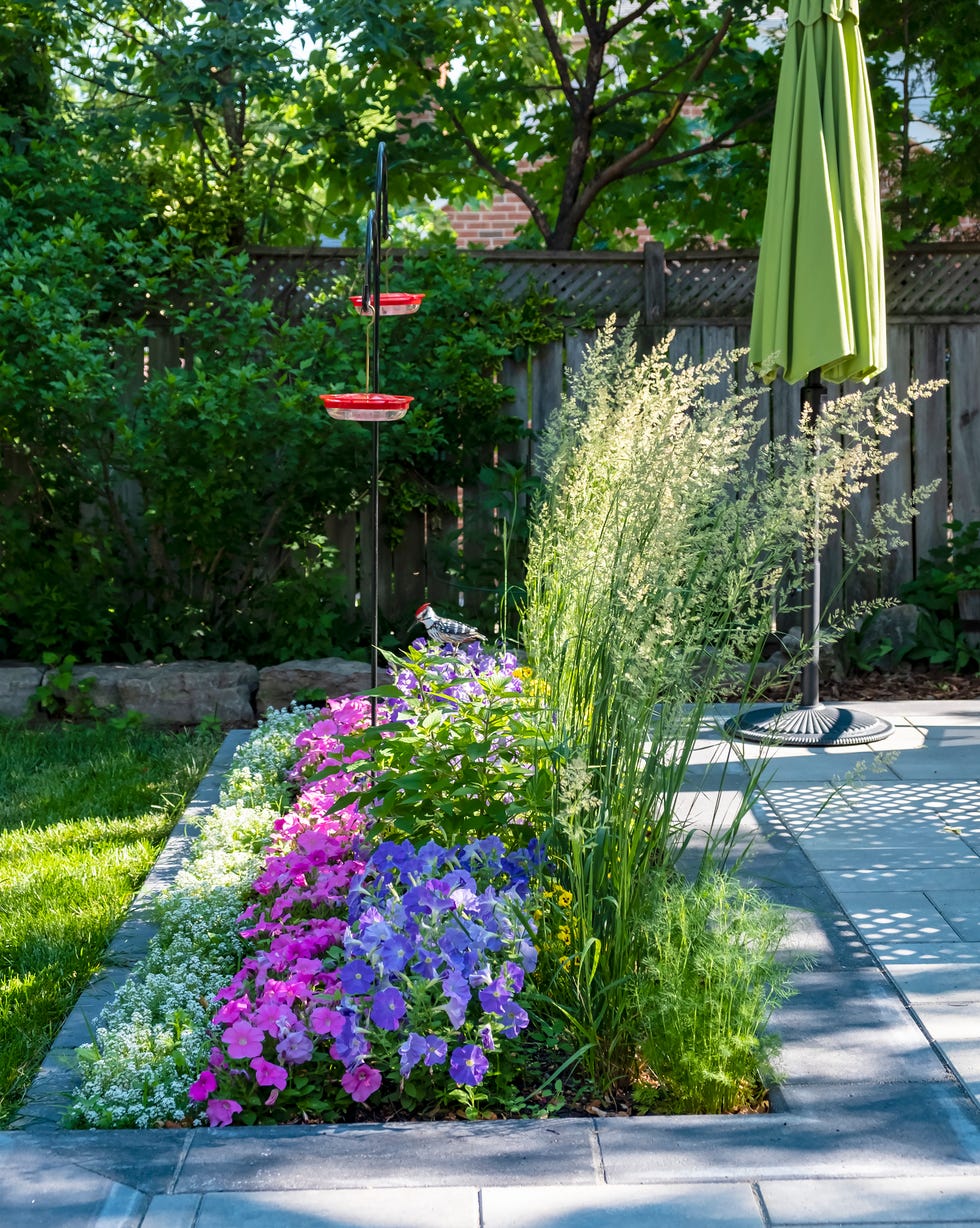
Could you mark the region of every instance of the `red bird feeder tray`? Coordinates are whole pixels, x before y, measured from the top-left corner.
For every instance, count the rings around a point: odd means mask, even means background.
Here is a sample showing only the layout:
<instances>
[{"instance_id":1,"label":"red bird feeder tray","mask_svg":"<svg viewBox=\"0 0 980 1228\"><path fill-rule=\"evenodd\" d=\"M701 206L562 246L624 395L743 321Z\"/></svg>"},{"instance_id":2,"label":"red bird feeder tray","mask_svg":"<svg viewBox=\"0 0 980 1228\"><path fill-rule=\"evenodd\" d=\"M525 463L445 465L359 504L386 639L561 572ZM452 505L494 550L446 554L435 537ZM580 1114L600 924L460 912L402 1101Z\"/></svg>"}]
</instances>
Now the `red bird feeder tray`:
<instances>
[{"instance_id":1,"label":"red bird feeder tray","mask_svg":"<svg viewBox=\"0 0 980 1228\"><path fill-rule=\"evenodd\" d=\"M399 420L404 416L413 397L370 392L360 393L322 394L320 395L330 417L341 420L368 422L385 422Z\"/></svg>"},{"instance_id":2,"label":"red bird feeder tray","mask_svg":"<svg viewBox=\"0 0 980 1228\"><path fill-rule=\"evenodd\" d=\"M388 292L377 295L381 316L397 316L414 314L418 310L425 295L402 292ZM375 296L369 296L365 307L365 295L350 296L351 303L359 315L373 317Z\"/></svg>"}]
</instances>

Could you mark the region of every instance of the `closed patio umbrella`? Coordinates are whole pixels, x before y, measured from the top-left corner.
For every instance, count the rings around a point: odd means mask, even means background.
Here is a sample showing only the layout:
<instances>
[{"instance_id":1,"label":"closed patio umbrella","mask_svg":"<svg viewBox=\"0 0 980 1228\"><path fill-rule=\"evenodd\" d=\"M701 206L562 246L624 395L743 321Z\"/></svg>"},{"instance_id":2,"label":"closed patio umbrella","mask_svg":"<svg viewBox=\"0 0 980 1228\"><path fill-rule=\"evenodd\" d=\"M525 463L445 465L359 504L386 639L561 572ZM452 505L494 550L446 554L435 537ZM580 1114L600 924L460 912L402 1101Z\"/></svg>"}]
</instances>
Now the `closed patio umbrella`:
<instances>
[{"instance_id":1,"label":"closed patio umbrella","mask_svg":"<svg viewBox=\"0 0 980 1228\"><path fill-rule=\"evenodd\" d=\"M750 335L750 362L768 383L781 374L789 384L807 378L801 393L801 414L813 422L819 411L823 378L837 382L869 379L886 367L883 250L874 127L868 78L859 29L858 0L789 0L787 29L776 102L768 188ZM799 709L765 708L743 714L728 724L730 731L752 740L807 745L824 745L873 741L892 731L888 722L856 712L822 705L819 700L819 535L815 524L813 568L804 597L804 639L813 646L803 674L803 701Z\"/></svg>"}]
</instances>

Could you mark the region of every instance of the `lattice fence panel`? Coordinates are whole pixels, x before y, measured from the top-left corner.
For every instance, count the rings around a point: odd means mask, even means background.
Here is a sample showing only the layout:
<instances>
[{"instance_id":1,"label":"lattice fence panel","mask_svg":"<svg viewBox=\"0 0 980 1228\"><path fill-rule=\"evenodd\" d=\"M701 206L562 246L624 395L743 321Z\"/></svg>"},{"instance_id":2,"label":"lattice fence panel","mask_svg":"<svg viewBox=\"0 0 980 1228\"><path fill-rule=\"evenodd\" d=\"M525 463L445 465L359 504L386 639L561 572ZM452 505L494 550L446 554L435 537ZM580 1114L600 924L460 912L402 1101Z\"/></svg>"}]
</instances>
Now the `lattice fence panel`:
<instances>
[{"instance_id":1,"label":"lattice fence panel","mask_svg":"<svg viewBox=\"0 0 980 1228\"><path fill-rule=\"evenodd\" d=\"M578 252L551 255L539 252L492 251L473 255L497 265L503 275L502 292L506 297L519 298L533 283L555 299L569 316L592 310L597 316L642 314L644 297L642 253ZM887 309L890 317L980 316L980 244L950 244L908 249L889 258L886 270ZM669 252L664 261L665 302L657 305L664 319L750 319L758 259L754 252ZM351 248L309 252L270 250L257 252L252 259L257 293L271 295L283 314L295 316L303 312L314 296L359 293L363 280L362 253ZM397 277L400 253L392 253L388 274Z\"/></svg>"},{"instance_id":2,"label":"lattice fence panel","mask_svg":"<svg viewBox=\"0 0 980 1228\"><path fill-rule=\"evenodd\" d=\"M613 314L630 316L642 310L642 263L634 253L627 259L610 253L606 259L589 258L574 252L567 257L556 256L552 259L504 259L497 261L505 270L501 288L505 297L518 298L533 284L554 298L571 314L581 311L593 311L602 317Z\"/></svg>"},{"instance_id":3,"label":"lattice fence panel","mask_svg":"<svg viewBox=\"0 0 980 1228\"><path fill-rule=\"evenodd\" d=\"M952 246L911 249L890 258L886 272L887 308L890 314L902 316L953 315L980 315L980 246Z\"/></svg>"},{"instance_id":4,"label":"lattice fence panel","mask_svg":"<svg viewBox=\"0 0 980 1228\"><path fill-rule=\"evenodd\" d=\"M685 252L667 255L666 260L666 314L668 318L736 318L750 316L758 260L754 253L734 253L721 257L705 254Z\"/></svg>"}]
</instances>

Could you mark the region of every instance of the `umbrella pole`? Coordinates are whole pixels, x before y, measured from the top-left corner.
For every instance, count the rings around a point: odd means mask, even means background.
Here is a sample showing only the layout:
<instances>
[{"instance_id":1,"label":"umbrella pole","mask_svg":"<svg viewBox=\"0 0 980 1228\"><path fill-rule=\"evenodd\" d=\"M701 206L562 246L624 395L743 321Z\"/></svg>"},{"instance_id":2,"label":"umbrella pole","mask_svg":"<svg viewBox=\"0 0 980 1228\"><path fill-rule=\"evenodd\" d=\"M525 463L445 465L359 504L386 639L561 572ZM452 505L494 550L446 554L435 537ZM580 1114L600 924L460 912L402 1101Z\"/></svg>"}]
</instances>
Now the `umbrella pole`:
<instances>
[{"instance_id":1,"label":"umbrella pole","mask_svg":"<svg viewBox=\"0 0 980 1228\"><path fill-rule=\"evenodd\" d=\"M724 727L728 734L748 741L787 746L827 746L861 744L877 741L893 732L893 726L883 718L844 708L821 704L819 697L820 613L821 596L819 491L816 462L819 450L816 428L825 387L821 382L820 367L810 371L801 392L801 421L811 432L813 454L812 477L814 501L812 527L812 560L804 579L802 597L802 641L809 646L809 655L802 671L802 702L798 707L770 706L749 710L729 720Z\"/></svg>"},{"instance_id":2,"label":"umbrella pole","mask_svg":"<svg viewBox=\"0 0 980 1228\"><path fill-rule=\"evenodd\" d=\"M800 393L801 409L801 421L806 429L810 430L813 456L813 475L811 479L813 488L812 559L803 586L802 631L803 643L811 645L809 658L802 671L802 706L812 708L819 704L820 607L821 595L821 566L819 493L816 481L816 460L819 449L816 427L823 395L827 392L818 368L810 371Z\"/></svg>"}]
</instances>

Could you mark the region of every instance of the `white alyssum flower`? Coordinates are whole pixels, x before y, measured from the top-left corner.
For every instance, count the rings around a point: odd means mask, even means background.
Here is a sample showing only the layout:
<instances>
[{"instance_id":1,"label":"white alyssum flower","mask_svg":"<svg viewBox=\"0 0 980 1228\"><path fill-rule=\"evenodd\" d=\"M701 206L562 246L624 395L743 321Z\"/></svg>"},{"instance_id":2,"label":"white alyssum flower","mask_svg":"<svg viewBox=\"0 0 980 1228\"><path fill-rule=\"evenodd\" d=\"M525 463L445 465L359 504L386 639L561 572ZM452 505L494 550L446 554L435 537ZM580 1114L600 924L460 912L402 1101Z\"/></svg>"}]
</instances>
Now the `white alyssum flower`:
<instances>
[{"instance_id":1,"label":"white alyssum flower","mask_svg":"<svg viewBox=\"0 0 980 1228\"><path fill-rule=\"evenodd\" d=\"M206 1062L211 1043L208 1025L214 1009L213 996L233 977L244 948L237 925L250 888L261 869L274 822L292 800L288 772L297 759L295 738L319 718L319 708L307 706L269 711L262 724L236 752L220 794L220 804L203 819L186 865L177 874L173 886L154 901L158 931L149 944L147 955L99 1017L92 1042L76 1051L82 1078L69 1118L79 1126L147 1128L165 1122L198 1123L201 1112L187 1099L186 1088Z\"/></svg>"}]
</instances>

